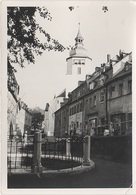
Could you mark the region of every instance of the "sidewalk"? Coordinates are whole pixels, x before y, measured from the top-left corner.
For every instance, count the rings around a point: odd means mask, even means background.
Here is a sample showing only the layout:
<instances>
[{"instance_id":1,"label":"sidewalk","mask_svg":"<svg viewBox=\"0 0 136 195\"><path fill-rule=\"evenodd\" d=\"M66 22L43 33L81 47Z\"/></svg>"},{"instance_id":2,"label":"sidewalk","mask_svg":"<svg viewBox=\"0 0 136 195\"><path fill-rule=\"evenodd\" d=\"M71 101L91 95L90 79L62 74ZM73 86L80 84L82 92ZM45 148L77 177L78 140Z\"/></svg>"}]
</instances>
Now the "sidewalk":
<instances>
[{"instance_id":1,"label":"sidewalk","mask_svg":"<svg viewBox=\"0 0 136 195\"><path fill-rule=\"evenodd\" d=\"M8 181L8 187L11 188L126 188L130 187L132 182L131 181L132 176L131 165L118 163L104 160L96 159L92 159L95 163L95 168L90 171L84 173L72 175L67 175L63 176L59 175L54 177L46 177L46 175L45 175L41 178L35 175L31 174L26 174L28 175L22 174L16 174L9 176Z\"/></svg>"}]
</instances>

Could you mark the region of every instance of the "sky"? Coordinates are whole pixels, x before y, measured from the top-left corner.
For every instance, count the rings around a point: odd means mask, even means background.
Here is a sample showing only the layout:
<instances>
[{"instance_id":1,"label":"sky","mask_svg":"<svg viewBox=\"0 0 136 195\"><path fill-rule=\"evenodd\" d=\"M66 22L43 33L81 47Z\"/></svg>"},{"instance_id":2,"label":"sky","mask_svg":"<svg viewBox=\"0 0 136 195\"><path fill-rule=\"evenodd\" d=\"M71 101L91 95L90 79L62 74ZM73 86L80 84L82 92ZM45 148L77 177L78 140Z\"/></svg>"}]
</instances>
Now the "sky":
<instances>
[{"instance_id":1,"label":"sky","mask_svg":"<svg viewBox=\"0 0 136 195\"><path fill-rule=\"evenodd\" d=\"M92 66L94 67L99 66L107 60L107 54L111 54L111 58L118 54L120 49L126 52L131 52L134 48L135 36L136 32L135 30L136 25L134 19L136 16L135 10L136 6L136 3L132 1L64 1L45 1L39 6L46 6L50 13L52 17L52 21L45 20L41 19L37 14L36 19L39 24L46 29L48 33L50 33L52 37L56 39L63 45L67 47L68 45L74 46L75 42L75 38L77 34L78 30L78 23L80 23L80 30L82 35L84 39L84 47L88 52L89 55L92 59ZM51 101L54 97L54 95L59 95L59 93L65 89L66 67L67 69L66 59L69 55L69 50L63 51L65 52L45 51L42 56L36 56L36 60L35 64L25 64L25 68L20 68L17 66L17 71L16 76L18 83L20 86L20 98L27 104L29 108L39 107L45 109L46 103ZM104 13L102 9L103 5L108 7L108 11ZM73 6L74 8L71 12L69 9L69 6Z\"/></svg>"}]
</instances>

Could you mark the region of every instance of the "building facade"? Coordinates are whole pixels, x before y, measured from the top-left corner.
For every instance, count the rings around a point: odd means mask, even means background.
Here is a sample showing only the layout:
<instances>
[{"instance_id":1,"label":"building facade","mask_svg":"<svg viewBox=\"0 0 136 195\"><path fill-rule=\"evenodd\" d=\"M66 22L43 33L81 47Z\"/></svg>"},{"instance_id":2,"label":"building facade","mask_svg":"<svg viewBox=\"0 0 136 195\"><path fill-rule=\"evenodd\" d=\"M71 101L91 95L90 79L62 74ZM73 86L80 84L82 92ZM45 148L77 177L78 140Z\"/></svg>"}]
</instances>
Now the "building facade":
<instances>
[{"instance_id":1,"label":"building facade","mask_svg":"<svg viewBox=\"0 0 136 195\"><path fill-rule=\"evenodd\" d=\"M31 134L32 118L32 115L29 110L27 106L24 102L20 102L20 107L19 111L17 115L17 122L16 120L17 126L17 131L20 131L22 136L26 133L29 134Z\"/></svg>"},{"instance_id":2,"label":"building facade","mask_svg":"<svg viewBox=\"0 0 136 195\"><path fill-rule=\"evenodd\" d=\"M66 100L65 96L66 94L65 89L61 94L56 97L53 98L53 100L46 104L46 106L44 116L44 133L48 136L54 136L54 127L55 119L55 115L54 113L60 108L62 103L65 102L65 98Z\"/></svg>"},{"instance_id":3,"label":"building facade","mask_svg":"<svg viewBox=\"0 0 136 195\"><path fill-rule=\"evenodd\" d=\"M114 123L114 128L115 134L124 134L128 133L132 131L132 53L128 54L123 54L122 59L117 62L114 64L113 65L113 77L107 81L106 85L107 87L107 106L108 120Z\"/></svg>"},{"instance_id":4,"label":"building facade","mask_svg":"<svg viewBox=\"0 0 136 195\"><path fill-rule=\"evenodd\" d=\"M69 134L68 129L68 112L69 114L68 105L68 101L66 104L62 105L60 109L58 109L55 113L55 119L54 123L55 129L54 136L58 137L62 137L67 135Z\"/></svg>"},{"instance_id":5,"label":"building facade","mask_svg":"<svg viewBox=\"0 0 136 195\"><path fill-rule=\"evenodd\" d=\"M7 81L8 81L7 85L8 89L7 94L8 101L7 110L7 130L8 128L7 133L8 139L12 139L15 134L16 130L16 119L17 121L16 117L19 110L18 101L19 90L19 86L16 79L14 72L14 70L10 63L8 61L8 65L7 70L8 76Z\"/></svg>"},{"instance_id":6,"label":"building facade","mask_svg":"<svg viewBox=\"0 0 136 195\"><path fill-rule=\"evenodd\" d=\"M69 56L66 60L67 62L67 68L65 81L65 88L66 86L65 95L66 99L68 98L68 93L69 95L71 91L78 86L80 86L85 79L86 75L86 74L90 74L93 72L93 68L91 62L92 59L89 56L86 49L84 47L83 40L84 40L81 34L80 29L80 25L78 31L76 38L75 39L75 45L70 49ZM68 101L64 99L62 97L58 96L59 97L53 99L50 103L46 105L45 114L45 120L44 125L45 123L45 132L47 132L47 135L53 135L54 133L55 118L55 114L54 113L59 109L61 104L66 102ZM73 103L71 103L70 107L70 111L69 119L68 128L64 127L67 125L62 125L62 123L68 122L63 120L61 116L59 120L61 123L59 121L61 127L60 131L70 132L72 133L77 125L78 125L78 130L81 134L82 125L83 121L83 115L82 110L78 108L78 112L77 114L73 107L76 107L77 106ZM77 94L75 92L71 93L72 96L70 97L72 102L76 101L74 96L73 98L73 94ZM82 100L77 103L75 103L80 105L77 105L79 108L81 103L82 105ZM58 101L62 103L57 103ZM79 91L78 93L80 93L80 89ZM80 96L80 94L77 95Z\"/></svg>"},{"instance_id":7,"label":"building facade","mask_svg":"<svg viewBox=\"0 0 136 195\"><path fill-rule=\"evenodd\" d=\"M113 130L115 135L120 134L125 134L131 132L132 128L132 53L128 53L120 52L119 55L112 59L111 60L108 54L107 62L101 65L101 67L96 67L95 72L91 75L87 75L85 81L81 83L78 87L71 92L68 101L66 105L68 111L68 135L74 134L78 134L79 135L83 134L100 135L104 135L104 130L109 129L109 125L112 121L113 125ZM62 136L62 130L59 125L57 118L62 110L61 107L55 114L55 133L57 128L57 132L60 128ZM63 110L65 109L65 105L63 105Z\"/></svg>"},{"instance_id":8,"label":"building facade","mask_svg":"<svg viewBox=\"0 0 136 195\"><path fill-rule=\"evenodd\" d=\"M19 94L19 86L16 79L14 71L14 69L8 61L8 69L7 67L8 73L8 88L7 95L8 99L7 112L7 118L8 130L7 134L9 139L11 139L15 136L22 137L27 130L28 135L29 134L31 130L31 127L32 117L26 104L20 101Z\"/></svg>"}]
</instances>

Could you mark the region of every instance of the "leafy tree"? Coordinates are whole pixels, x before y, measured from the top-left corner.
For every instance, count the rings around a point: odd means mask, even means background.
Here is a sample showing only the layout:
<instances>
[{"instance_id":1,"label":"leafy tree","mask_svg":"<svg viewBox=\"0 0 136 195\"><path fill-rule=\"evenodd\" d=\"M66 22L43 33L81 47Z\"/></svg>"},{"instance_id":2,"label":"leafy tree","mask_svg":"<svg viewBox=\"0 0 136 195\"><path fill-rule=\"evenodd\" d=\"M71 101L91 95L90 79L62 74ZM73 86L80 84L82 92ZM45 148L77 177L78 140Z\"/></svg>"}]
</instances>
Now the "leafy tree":
<instances>
[{"instance_id":1,"label":"leafy tree","mask_svg":"<svg viewBox=\"0 0 136 195\"><path fill-rule=\"evenodd\" d=\"M37 128L38 129L42 130L42 123L44 120L44 115L43 115L39 112L35 112L37 113L33 113L32 116L32 127L34 130L34 132Z\"/></svg>"},{"instance_id":2,"label":"leafy tree","mask_svg":"<svg viewBox=\"0 0 136 195\"><path fill-rule=\"evenodd\" d=\"M39 13L42 18L52 21L52 18L47 8L43 7L8 7L7 10L7 30L8 38L7 42L8 56L8 61L12 63L17 63L22 67L24 67L24 62L28 60L28 63L34 63L35 61L35 54L37 55L41 55L45 49L49 51L52 50L59 51L63 51L65 48L56 40L52 38L51 37L49 33L39 25L36 21L35 14ZM38 31L42 34L43 34L45 38L45 42L44 43L40 41L36 34Z\"/></svg>"}]
</instances>

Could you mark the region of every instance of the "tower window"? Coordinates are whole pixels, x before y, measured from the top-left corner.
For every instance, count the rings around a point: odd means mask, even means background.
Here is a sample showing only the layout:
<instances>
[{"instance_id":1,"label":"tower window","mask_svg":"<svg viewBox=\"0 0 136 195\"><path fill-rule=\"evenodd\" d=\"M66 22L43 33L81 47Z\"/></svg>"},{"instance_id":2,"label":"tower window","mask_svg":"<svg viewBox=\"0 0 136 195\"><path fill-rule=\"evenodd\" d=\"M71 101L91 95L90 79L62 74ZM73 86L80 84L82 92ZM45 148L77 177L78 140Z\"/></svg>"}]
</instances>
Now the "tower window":
<instances>
[{"instance_id":1,"label":"tower window","mask_svg":"<svg viewBox=\"0 0 136 195\"><path fill-rule=\"evenodd\" d=\"M78 67L77 72L77 74L81 74L81 67Z\"/></svg>"},{"instance_id":2,"label":"tower window","mask_svg":"<svg viewBox=\"0 0 136 195\"><path fill-rule=\"evenodd\" d=\"M81 65L81 60L79 60L79 65Z\"/></svg>"}]
</instances>

